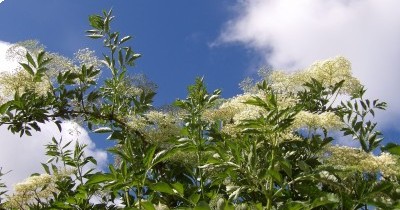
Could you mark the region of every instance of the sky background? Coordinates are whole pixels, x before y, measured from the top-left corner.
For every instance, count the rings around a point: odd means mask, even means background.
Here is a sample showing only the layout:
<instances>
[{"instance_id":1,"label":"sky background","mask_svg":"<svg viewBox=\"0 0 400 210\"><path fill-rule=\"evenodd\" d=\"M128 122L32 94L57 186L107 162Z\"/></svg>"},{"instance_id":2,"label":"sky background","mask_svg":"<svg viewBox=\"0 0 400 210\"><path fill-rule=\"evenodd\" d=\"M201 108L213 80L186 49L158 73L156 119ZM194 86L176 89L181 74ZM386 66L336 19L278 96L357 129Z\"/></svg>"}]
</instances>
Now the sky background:
<instances>
[{"instance_id":1,"label":"sky background","mask_svg":"<svg viewBox=\"0 0 400 210\"><path fill-rule=\"evenodd\" d=\"M266 66L289 71L299 70L307 67L315 61L342 55L348 58L353 64L353 72L368 89L367 96L373 99L379 98L389 103L389 109L378 116L377 120L385 135L387 141L397 141L399 134L400 99L399 95L400 85L400 1L396 0L221 0L179 0L167 1L145 0L120 1L100 0L96 1L82 0L5 0L0 5L0 68L6 66L4 52L10 44L30 39L36 39L46 46L48 51L57 52L67 57L72 57L73 53L83 48L90 48L100 55L103 50L100 40L92 40L85 37L85 30L89 29L88 16L112 8L116 17L112 27L123 35L133 35L134 39L130 43L135 51L144 55L138 61L132 72L143 73L158 85L158 93L155 99L155 105L160 106L186 96L186 87L191 84L197 76L203 76L210 91L221 87L224 97L228 98L240 93L239 83L247 76L255 76L258 69ZM45 162L43 146L52 135L59 136L49 124L43 134L36 134L31 138L13 136L4 127L0 127L0 165L4 171L13 170L3 179L10 185L19 181L31 173L41 171L40 161ZM101 160L99 165L104 166L107 159L103 143L74 123L66 123L64 127L71 140L78 138L91 145L87 151Z\"/></svg>"}]
</instances>

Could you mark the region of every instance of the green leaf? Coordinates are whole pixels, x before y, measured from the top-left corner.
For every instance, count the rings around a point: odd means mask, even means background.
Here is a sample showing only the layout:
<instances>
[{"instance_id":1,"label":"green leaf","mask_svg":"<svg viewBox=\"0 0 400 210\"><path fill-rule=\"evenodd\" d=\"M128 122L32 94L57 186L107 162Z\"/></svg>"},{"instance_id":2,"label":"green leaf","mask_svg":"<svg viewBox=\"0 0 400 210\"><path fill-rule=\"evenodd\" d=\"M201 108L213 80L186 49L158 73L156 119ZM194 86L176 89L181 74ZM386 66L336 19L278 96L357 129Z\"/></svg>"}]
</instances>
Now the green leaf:
<instances>
[{"instance_id":1,"label":"green leaf","mask_svg":"<svg viewBox=\"0 0 400 210\"><path fill-rule=\"evenodd\" d=\"M322 197L314 199L311 205L311 208L315 208L321 206L332 203L338 203L339 201L338 196L332 193L330 193Z\"/></svg>"},{"instance_id":2,"label":"green leaf","mask_svg":"<svg viewBox=\"0 0 400 210\"><path fill-rule=\"evenodd\" d=\"M131 39L133 37L129 36L127 36L123 37L120 41L119 44L122 44L127 41Z\"/></svg>"},{"instance_id":3,"label":"green leaf","mask_svg":"<svg viewBox=\"0 0 400 210\"><path fill-rule=\"evenodd\" d=\"M27 64L23 63L19 63L30 75L34 76L35 73L34 72L32 68Z\"/></svg>"},{"instance_id":4,"label":"green leaf","mask_svg":"<svg viewBox=\"0 0 400 210\"><path fill-rule=\"evenodd\" d=\"M42 166L47 174L50 174L50 170L48 165L47 167L47 164L41 163Z\"/></svg>"},{"instance_id":5,"label":"green leaf","mask_svg":"<svg viewBox=\"0 0 400 210\"><path fill-rule=\"evenodd\" d=\"M276 182L281 183L282 183L282 177L281 175L278 171L271 169L267 171L269 172L268 173Z\"/></svg>"},{"instance_id":6,"label":"green leaf","mask_svg":"<svg viewBox=\"0 0 400 210\"><path fill-rule=\"evenodd\" d=\"M113 131L110 136L107 137L107 140L121 140L125 137L124 136L121 131Z\"/></svg>"},{"instance_id":7,"label":"green leaf","mask_svg":"<svg viewBox=\"0 0 400 210\"><path fill-rule=\"evenodd\" d=\"M157 153L154 157L152 161L152 165L154 165L163 161L167 159L172 156L178 152L180 148L171 148L173 149L169 149L163 150Z\"/></svg>"},{"instance_id":8,"label":"green leaf","mask_svg":"<svg viewBox=\"0 0 400 210\"><path fill-rule=\"evenodd\" d=\"M149 148L148 148L145 156L143 160L143 164L144 164L146 168L150 168L151 162L153 159L155 151L157 147L156 145L153 145Z\"/></svg>"},{"instance_id":9,"label":"green leaf","mask_svg":"<svg viewBox=\"0 0 400 210\"><path fill-rule=\"evenodd\" d=\"M88 37L94 39L98 39L103 37L103 35L101 34L92 34L88 35L85 35Z\"/></svg>"},{"instance_id":10,"label":"green leaf","mask_svg":"<svg viewBox=\"0 0 400 210\"><path fill-rule=\"evenodd\" d=\"M168 184L164 182L159 182L154 184L150 187L150 188L155 191L162 192L169 194L175 194L175 193L172 187Z\"/></svg>"},{"instance_id":11,"label":"green leaf","mask_svg":"<svg viewBox=\"0 0 400 210\"><path fill-rule=\"evenodd\" d=\"M382 151L386 151L394 155L400 156L400 145L393 143L388 143L387 145L381 148Z\"/></svg>"},{"instance_id":12,"label":"green leaf","mask_svg":"<svg viewBox=\"0 0 400 210\"><path fill-rule=\"evenodd\" d=\"M195 193L192 194L189 198L190 201L195 204L199 201L200 197L200 194L195 192Z\"/></svg>"},{"instance_id":13,"label":"green leaf","mask_svg":"<svg viewBox=\"0 0 400 210\"><path fill-rule=\"evenodd\" d=\"M28 61L32 66L36 68L37 67L36 64L31 55L28 51L26 54L26 57Z\"/></svg>"},{"instance_id":14,"label":"green leaf","mask_svg":"<svg viewBox=\"0 0 400 210\"><path fill-rule=\"evenodd\" d=\"M156 210L156 209L152 203L148 201L143 201L145 202L141 202L141 204L144 208L146 210Z\"/></svg>"},{"instance_id":15,"label":"green leaf","mask_svg":"<svg viewBox=\"0 0 400 210\"><path fill-rule=\"evenodd\" d=\"M114 131L110 128L108 127L103 127L96 129L92 132L97 133L108 133Z\"/></svg>"},{"instance_id":16,"label":"green leaf","mask_svg":"<svg viewBox=\"0 0 400 210\"><path fill-rule=\"evenodd\" d=\"M172 186L178 193L179 194L182 196L184 196L184 187L181 183L177 182L175 183L173 183Z\"/></svg>"},{"instance_id":17,"label":"green leaf","mask_svg":"<svg viewBox=\"0 0 400 210\"><path fill-rule=\"evenodd\" d=\"M48 62L47 60L52 60L48 58L49 59L44 60L45 51L41 51L41 53L40 51L37 57L38 65L39 66L41 66Z\"/></svg>"},{"instance_id":18,"label":"green leaf","mask_svg":"<svg viewBox=\"0 0 400 210\"><path fill-rule=\"evenodd\" d=\"M93 15L89 16L89 22L92 27L99 30L103 30L104 26L103 19L101 16L97 15Z\"/></svg>"},{"instance_id":19,"label":"green leaf","mask_svg":"<svg viewBox=\"0 0 400 210\"><path fill-rule=\"evenodd\" d=\"M200 201L194 209L195 210L211 210L211 209L207 202L203 201Z\"/></svg>"},{"instance_id":20,"label":"green leaf","mask_svg":"<svg viewBox=\"0 0 400 210\"><path fill-rule=\"evenodd\" d=\"M0 106L0 114L5 114L8 110L11 105L12 105L12 101L9 101L5 103Z\"/></svg>"},{"instance_id":21,"label":"green leaf","mask_svg":"<svg viewBox=\"0 0 400 210\"><path fill-rule=\"evenodd\" d=\"M123 57L122 50L119 50L118 53L118 61L121 66L123 66Z\"/></svg>"},{"instance_id":22,"label":"green leaf","mask_svg":"<svg viewBox=\"0 0 400 210\"><path fill-rule=\"evenodd\" d=\"M96 184L100 183L114 180L112 175L111 174L107 174L99 173L100 174L95 174L89 177L88 181L85 183L88 185Z\"/></svg>"}]
</instances>

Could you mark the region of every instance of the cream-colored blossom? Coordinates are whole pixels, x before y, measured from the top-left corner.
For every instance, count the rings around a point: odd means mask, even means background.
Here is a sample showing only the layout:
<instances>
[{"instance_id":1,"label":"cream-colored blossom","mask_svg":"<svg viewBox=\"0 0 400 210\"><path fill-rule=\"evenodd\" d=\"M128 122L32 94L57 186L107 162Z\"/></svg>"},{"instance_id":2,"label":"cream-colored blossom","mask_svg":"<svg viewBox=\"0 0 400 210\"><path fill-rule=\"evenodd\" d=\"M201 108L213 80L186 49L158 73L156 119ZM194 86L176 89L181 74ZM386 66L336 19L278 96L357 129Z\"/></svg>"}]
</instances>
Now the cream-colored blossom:
<instances>
[{"instance_id":1,"label":"cream-colored blossom","mask_svg":"<svg viewBox=\"0 0 400 210\"><path fill-rule=\"evenodd\" d=\"M21 69L14 72L4 72L0 74L0 87L3 97L6 99L11 97L17 92L21 94L27 91L27 90L31 90L40 95L46 95L52 86L48 77L43 77L41 82L33 82L33 76L24 70Z\"/></svg>"},{"instance_id":2,"label":"cream-colored blossom","mask_svg":"<svg viewBox=\"0 0 400 210\"><path fill-rule=\"evenodd\" d=\"M155 209L158 210L169 210L169 207L166 205L159 202L157 205L153 204Z\"/></svg>"},{"instance_id":3,"label":"cream-colored blossom","mask_svg":"<svg viewBox=\"0 0 400 210\"><path fill-rule=\"evenodd\" d=\"M297 129L302 128L313 129L324 128L329 130L330 129L337 129L342 128L343 124L339 117L332 112L325 112L320 114L316 113L312 113L307 111L300 111L295 117L295 119L293 123L292 128Z\"/></svg>"},{"instance_id":4,"label":"cream-colored blossom","mask_svg":"<svg viewBox=\"0 0 400 210\"><path fill-rule=\"evenodd\" d=\"M143 116L137 115L129 115L131 116L127 116L126 119L128 121L127 124L129 127L135 130L141 131L145 128L147 124L146 120Z\"/></svg>"},{"instance_id":5,"label":"cream-colored blossom","mask_svg":"<svg viewBox=\"0 0 400 210\"><path fill-rule=\"evenodd\" d=\"M312 78L313 78L320 82L325 87L329 87L334 85L343 80L345 81L341 90L340 91L341 94L349 94L351 95L354 91L359 89L361 85L358 79L353 76L351 70L351 64L345 57L339 56L332 59L317 62L311 65L309 68L302 71L292 72L288 73L283 71L275 71L270 74L267 79L270 83L271 87L275 90L281 93L290 92L294 93L303 90L304 88L303 83L310 82Z\"/></svg>"},{"instance_id":6,"label":"cream-colored blossom","mask_svg":"<svg viewBox=\"0 0 400 210\"><path fill-rule=\"evenodd\" d=\"M324 163L332 166L339 169L346 170L354 171L367 172L375 173L379 171L379 165L373 155L365 152L358 148L354 148L345 146L331 146L326 148L327 155L323 157Z\"/></svg>"},{"instance_id":7,"label":"cream-colored blossom","mask_svg":"<svg viewBox=\"0 0 400 210\"><path fill-rule=\"evenodd\" d=\"M242 94L244 95L239 95L233 98L225 103L221 105L220 109L223 110L227 110L224 112L232 114L230 116L230 117L234 122L236 124L240 124L242 120L254 119L258 118L260 115L264 110L260 107L252 105L246 104L245 102L250 100L254 98L255 97L262 97L261 94Z\"/></svg>"},{"instance_id":8,"label":"cream-colored blossom","mask_svg":"<svg viewBox=\"0 0 400 210\"><path fill-rule=\"evenodd\" d=\"M396 176L400 175L399 159L396 157L388 153L384 152L377 157L376 156L376 160L380 166L382 174L386 176Z\"/></svg>"},{"instance_id":9,"label":"cream-colored blossom","mask_svg":"<svg viewBox=\"0 0 400 210\"><path fill-rule=\"evenodd\" d=\"M140 132L145 136L146 140L154 142L154 141L161 142L165 141L173 137L178 135L180 131L178 123L180 121L176 117L169 114L157 111L150 111L141 116L136 115L127 117L128 122L128 126Z\"/></svg>"},{"instance_id":10,"label":"cream-colored blossom","mask_svg":"<svg viewBox=\"0 0 400 210\"><path fill-rule=\"evenodd\" d=\"M157 111L151 111L145 114L145 116L149 123L146 128L145 127L144 133L149 140L152 141L162 142L167 140L178 135L179 135L180 130L178 124L177 125L178 120L173 116L166 113L161 112Z\"/></svg>"},{"instance_id":11,"label":"cream-colored blossom","mask_svg":"<svg viewBox=\"0 0 400 210\"><path fill-rule=\"evenodd\" d=\"M269 80L270 85L273 89L279 93L285 93L290 92L295 93L304 89L303 84L309 81L311 81L311 78L309 74L303 71L293 72L289 73L282 71L278 70L272 72L267 79L268 82Z\"/></svg>"},{"instance_id":12,"label":"cream-colored blossom","mask_svg":"<svg viewBox=\"0 0 400 210\"><path fill-rule=\"evenodd\" d=\"M77 63L81 65L85 65L87 67L93 66L94 69L100 69L102 65L101 61L95 56L95 51L89 49L89 48L85 48L77 51L74 55L75 56L74 60L78 62Z\"/></svg>"},{"instance_id":13,"label":"cream-colored blossom","mask_svg":"<svg viewBox=\"0 0 400 210\"><path fill-rule=\"evenodd\" d=\"M354 148L343 146L331 146L326 148L326 152L321 158L325 164L340 169L347 171L354 171L376 173L380 173L385 176L396 176L400 175L399 161L398 158L391 155L387 153L382 153L381 155L377 156L371 153L367 153L362 150L358 148Z\"/></svg>"},{"instance_id":14,"label":"cream-colored blossom","mask_svg":"<svg viewBox=\"0 0 400 210\"><path fill-rule=\"evenodd\" d=\"M58 191L55 186L56 177L48 174L42 174L37 176L32 176L28 178L24 181L15 185L14 189L15 193L11 196L7 196L7 201L5 205L10 208L14 209L28 209L28 204L35 203L39 200L42 202L46 202L53 197L52 193Z\"/></svg>"}]
</instances>

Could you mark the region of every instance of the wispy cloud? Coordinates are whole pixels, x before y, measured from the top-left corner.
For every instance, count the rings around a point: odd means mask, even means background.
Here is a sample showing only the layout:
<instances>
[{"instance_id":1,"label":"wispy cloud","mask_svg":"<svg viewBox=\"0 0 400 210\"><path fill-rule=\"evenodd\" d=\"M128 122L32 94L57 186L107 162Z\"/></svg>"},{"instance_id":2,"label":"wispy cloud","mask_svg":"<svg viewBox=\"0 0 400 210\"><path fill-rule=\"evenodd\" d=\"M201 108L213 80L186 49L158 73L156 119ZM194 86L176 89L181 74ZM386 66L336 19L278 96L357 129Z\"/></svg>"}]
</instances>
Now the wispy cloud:
<instances>
[{"instance_id":1,"label":"wispy cloud","mask_svg":"<svg viewBox=\"0 0 400 210\"><path fill-rule=\"evenodd\" d=\"M389 103L389 109L380 121L390 122L386 119L397 120L400 115L400 99L397 92L400 88L400 58L400 11L400 1L394 0L304 0L293 1L289 0L242 0L237 3L236 7L237 17L229 21L218 39L218 43L240 43L258 52L264 62L278 69L295 70L305 68L317 60L325 59L340 55L347 57L352 63L354 73L368 89L368 97L379 98Z\"/></svg>"},{"instance_id":2,"label":"wispy cloud","mask_svg":"<svg viewBox=\"0 0 400 210\"><path fill-rule=\"evenodd\" d=\"M64 143L69 141L78 142L88 145L85 151L86 155L94 156L98 163L97 169L100 170L105 167L107 160L107 153L103 150L97 148L85 129L75 122L67 121L62 123L62 130L61 134L55 124L50 123L41 125L42 132L33 132L31 137L25 136L20 138L18 134L13 134L7 130L7 126L0 126L0 132L1 136L0 141L0 167L3 167L2 173L9 171L2 179L11 191L14 184L22 181L33 173L44 172L40 163L45 163L49 159L45 155L45 145L49 143L54 136L57 140L62 137ZM19 64L15 61L7 60L5 54L7 50L11 45L10 43L0 41L0 72L9 71L15 69ZM72 143L69 149L73 149L74 142Z\"/></svg>"}]
</instances>

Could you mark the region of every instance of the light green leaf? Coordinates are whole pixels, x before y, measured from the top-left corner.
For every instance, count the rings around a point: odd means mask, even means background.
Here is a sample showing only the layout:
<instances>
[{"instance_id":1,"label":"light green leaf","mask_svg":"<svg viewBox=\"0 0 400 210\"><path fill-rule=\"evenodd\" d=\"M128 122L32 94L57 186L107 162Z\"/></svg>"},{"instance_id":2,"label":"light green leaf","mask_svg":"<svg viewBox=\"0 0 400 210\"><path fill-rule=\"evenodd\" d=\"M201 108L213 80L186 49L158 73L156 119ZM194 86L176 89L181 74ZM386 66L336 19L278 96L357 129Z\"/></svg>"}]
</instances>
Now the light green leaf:
<instances>
[{"instance_id":1,"label":"light green leaf","mask_svg":"<svg viewBox=\"0 0 400 210\"><path fill-rule=\"evenodd\" d=\"M175 193L172 187L168 184L164 182L159 182L157 183L152 185L150 188L155 191L162 192L169 194L175 194Z\"/></svg>"},{"instance_id":2,"label":"light green leaf","mask_svg":"<svg viewBox=\"0 0 400 210\"><path fill-rule=\"evenodd\" d=\"M146 210L156 210L156 209L152 203L148 201L143 201L145 202L141 202L141 204L144 208Z\"/></svg>"},{"instance_id":3,"label":"light green leaf","mask_svg":"<svg viewBox=\"0 0 400 210\"><path fill-rule=\"evenodd\" d=\"M184 196L184 187L181 183L177 182L175 183L173 183L172 186L181 196Z\"/></svg>"},{"instance_id":4,"label":"light green leaf","mask_svg":"<svg viewBox=\"0 0 400 210\"><path fill-rule=\"evenodd\" d=\"M91 176L90 177L86 183L87 185L96 184L108 181L112 181L113 180L113 176L111 174L107 174L99 173L100 174L95 174Z\"/></svg>"}]
</instances>

